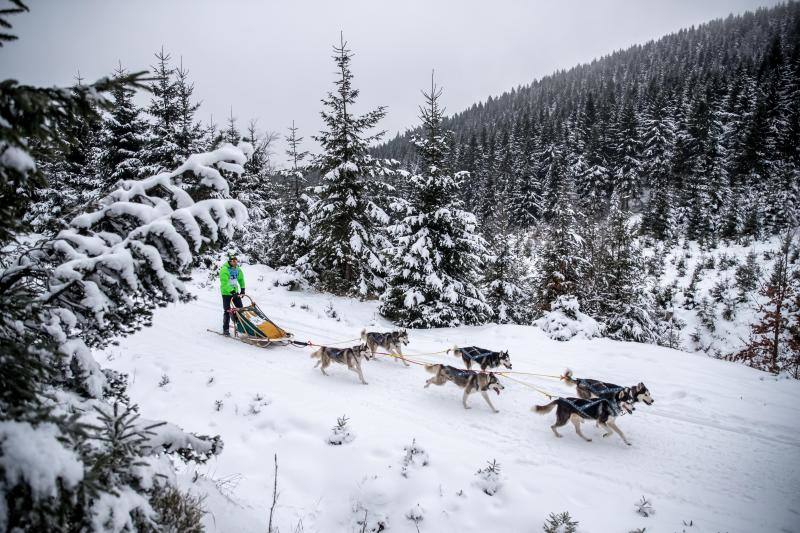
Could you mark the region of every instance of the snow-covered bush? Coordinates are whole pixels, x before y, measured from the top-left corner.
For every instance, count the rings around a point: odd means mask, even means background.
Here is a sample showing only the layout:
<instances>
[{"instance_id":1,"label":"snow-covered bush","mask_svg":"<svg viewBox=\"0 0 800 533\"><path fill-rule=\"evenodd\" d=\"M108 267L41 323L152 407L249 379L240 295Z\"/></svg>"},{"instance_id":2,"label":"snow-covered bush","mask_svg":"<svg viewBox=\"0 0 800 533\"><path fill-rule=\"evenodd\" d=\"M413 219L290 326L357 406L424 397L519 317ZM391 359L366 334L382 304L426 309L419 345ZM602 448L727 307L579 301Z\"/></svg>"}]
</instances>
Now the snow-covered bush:
<instances>
[{"instance_id":1,"label":"snow-covered bush","mask_svg":"<svg viewBox=\"0 0 800 533\"><path fill-rule=\"evenodd\" d=\"M490 496L492 496L498 492L502 485L500 473L500 465L494 459L490 462L487 462L487 466L475 472L478 479L474 483L481 491Z\"/></svg>"},{"instance_id":2,"label":"snow-covered bush","mask_svg":"<svg viewBox=\"0 0 800 533\"><path fill-rule=\"evenodd\" d=\"M644 517L648 517L654 514L655 511L650 500L649 500L644 496L642 496L641 499L634 504L636 509L636 513Z\"/></svg>"},{"instance_id":3,"label":"snow-covered bush","mask_svg":"<svg viewBox=\"0 0 800 533\"><path fill-rule=\"evenodd\" d=\"M545 332L553 340L565 341L577 336L584 338L600 337L601 327L597 321L580 311L579 303L575 297L569 297L559 296L551 305L551 310L533 323Z\"/></svg>"},{"instance_id":4,"label":"snow-covered bush","mask_svg":"<svg viewBox=\"0 0 800 533\"><path fill-rule=\"evenodd\" d=\"M575 533L579 522L573 520L569 513L565 511L561 513L551 513L543 525L543 529L544 533Z\"/></svg>"},{"instance_id":5,"label":"snow-covered bush","mask_svg":"<svg viewBox=\"0 0 800 533\"><path fill-rule=\"evenodd\" d=\"M328 444L335 445L340 445L351 442L355 439L355 434L353 433L348 425L349 419L345 416L337 418L337 423L332 429L330 434L327 439Z\"/></svg>"},{"instance_id":6,"label":"snow-covered bush","mask_svg":"<svg viewBox=\"0 0 800 533\"><path fill-rule=\"evenodd\" d=\"M377 476L371 476L366 478L360 483L357 491L352 498L351 512L352 516L353 530L365 533L379 533L389 529L389 513L394 500L395 492L391 482Z\"/></svg>"},{"instance_id":7,"label":"snow-covered bush","mask_svg":"<svg viewBox=\"0 0 800 533\"><path fill-rule=\"evenodd\" d=\"M174 487L168 486L159 488L152 498L152 507L156 514L156 522L160 531L179 533L201 533L205 530L201 521L205 511L203 505L205 497L188 493L184 493Z\"/></svg>"},{"instance_id":8,"label":"snow-covered bush","mask_svg":"<svg viewBox=\"0 0 800 533\"><path fill-rule=\"evenodd\" d=\"M411 468L421 468L429 465L429 457L426 451L416 443L416 439L413 439L411 445L404 447L405 454L401 463L401 475L407 478Z\"/></svg>"},{"instance_id":9,"label":"snow-covered bush","mask_svg":"<svg viewBox=\"0 0 800 533\"><path fill-rule=\"evenodd\" d=\"M404 516L414 524L418 532L419 530L419 525L424 519L424 509L418 504L417 504L409 510Z\"/></svg>"},{"instance_id":10,"label":"snow-covered bush","mask_svg":"<svg viewBox=\"0 0 800 533\"><path fill-rule=\"evenodd\" d=\"M254 416L259 414L262 410L266 406L270 405L271 401L260 394L256 394L251 401L248 406L247 410L246 415Z\"/></svg>"}]
</instances>

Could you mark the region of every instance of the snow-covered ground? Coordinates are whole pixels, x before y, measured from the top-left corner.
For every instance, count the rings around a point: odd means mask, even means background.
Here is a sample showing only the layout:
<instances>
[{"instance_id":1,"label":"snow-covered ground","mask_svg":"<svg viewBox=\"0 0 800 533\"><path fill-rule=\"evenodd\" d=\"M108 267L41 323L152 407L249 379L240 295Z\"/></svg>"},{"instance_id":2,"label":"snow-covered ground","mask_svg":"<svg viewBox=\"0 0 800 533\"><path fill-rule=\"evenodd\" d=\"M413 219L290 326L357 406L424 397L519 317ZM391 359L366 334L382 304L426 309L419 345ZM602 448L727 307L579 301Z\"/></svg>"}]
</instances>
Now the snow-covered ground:
<instances>
[{"instance_id":1,"label":"snow-covered ground","mask_svg":"<svg viewBox=\"0 0 800 533\"><path fill-rule=\"evenodd\" d=\"M157 311L153 326L98 354L100 363L129 374L129 394L145 416L169 420L197 433L220 434L226 444L222 454L205 465L189 468L181 475L183 488L208 493L206 523L208 531L265 532L272 498L274 454L278 454L278 504L274 513L281 532L358 532L365 513L370 526L383 519L388 531L469 532L537 532L550 512L569 511L582 532L623 532L646 527L648 532L712 532L800 531L800 419L795 412L800 396L799 381L775 378L742 365L653 346L598 339L556 342L533 326L493 326L411 331L408 352L434 352L459 344L510 350L515 370L557 375L570 366L577 376L599 378L627 385L645 381L657 402L617 421L634 446L627 446L616 436L605 438L591 423L583 426L592 443L583 442L568 424L558 440L549 429L555 413L540 416L529 409L548 400L529 388L501 377L506 389L492 400L501 413L493 414L478 395L471 396L469 412L461 407L461 391L451 384L423 389L428 372L383 358L363 364L367 387L345 368L334 364L326 378L314 367L309 348L282 347L261 349L205 332L221 326L221 305L216 285L201 282L197 277L197 301ZM322 343L356 338L363 327L390 328L377 314L377 305L308 292L289 292L272 284L275 273L266 267L244 266L248 291L272 318L299 338ZM500 487L494 496L483 493L477 471L494 459L500 464ZM337 447L326 443L332 428L344 414L356 439ZM515 375L543 390L571 396L570 388L557 380ZM413 442L427 454L427 466L419 455L403 470L404 449ZM656 513L646 518L636 514L634 505L643 495L651 501ZM438 355L418 359L458 364L454 356Z\"/></svg>"}]
</instances>

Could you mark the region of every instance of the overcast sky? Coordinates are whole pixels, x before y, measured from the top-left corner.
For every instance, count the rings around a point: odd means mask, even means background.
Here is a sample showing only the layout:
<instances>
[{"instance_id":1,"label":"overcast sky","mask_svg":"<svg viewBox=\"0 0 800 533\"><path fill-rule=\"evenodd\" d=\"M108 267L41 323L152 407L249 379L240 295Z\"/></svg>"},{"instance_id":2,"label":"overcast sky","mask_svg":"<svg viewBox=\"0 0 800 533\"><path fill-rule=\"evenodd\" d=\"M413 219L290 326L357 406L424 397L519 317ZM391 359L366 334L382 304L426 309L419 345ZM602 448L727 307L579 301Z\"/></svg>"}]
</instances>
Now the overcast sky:
<instances>
[{"instance_id":1,"label":"overcast sky","mask_svg":"<svg viewBox=\"0 0 800 533\"><path fill-rule=\"evenodd\" d=\"M181 56L196 86L195 94L202 103L198 118L206 122L212 114L218 123L227 117L231 109L242 125L251 118L257 118L261 128L284 133L293 119L307 140L321 128L320 101L335 79L330 45L338 41L340 29L356 55L353 60L356 87L362 90L357 112L387 104L388 115L381 125L391 135L415 125L421 87L428 85L431 68L445 90L444 103L449 112L457 112L476 102L548 74L710 19L780 2L772 0L587 0L583 1L485 0L316 0L310 1L202 0L28 0L31 13L13 17L14 31L21 38L0 50L0 73L30 84L70 84L77 70L90 81L109 73L120 62L130 70L145 69L153 63L153 52L163 45L177 61Z\"/></svg>"}]
</instances>

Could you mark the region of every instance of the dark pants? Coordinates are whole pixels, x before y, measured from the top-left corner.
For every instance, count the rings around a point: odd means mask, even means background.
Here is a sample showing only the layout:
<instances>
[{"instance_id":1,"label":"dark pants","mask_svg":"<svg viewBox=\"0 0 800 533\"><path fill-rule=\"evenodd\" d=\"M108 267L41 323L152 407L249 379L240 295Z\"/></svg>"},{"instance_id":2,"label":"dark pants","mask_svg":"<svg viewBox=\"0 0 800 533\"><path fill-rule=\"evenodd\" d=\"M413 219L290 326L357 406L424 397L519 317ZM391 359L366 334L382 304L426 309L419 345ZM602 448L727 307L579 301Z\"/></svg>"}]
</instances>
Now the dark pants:
<instances>
[{"instance_id":1,"label":"dark pants","mask_svg":"<svg viewBox=\"0 0 800 533\"><path fill-rule=\"evenodd\" d=\"M231 301L235 307L242 307L242 301L238 295L222 295L223 303L224 314L223 319L223 333L227 333L229 331L230 321L230 314L228 311L231 307Z\"/></svg>"}]
</instances>

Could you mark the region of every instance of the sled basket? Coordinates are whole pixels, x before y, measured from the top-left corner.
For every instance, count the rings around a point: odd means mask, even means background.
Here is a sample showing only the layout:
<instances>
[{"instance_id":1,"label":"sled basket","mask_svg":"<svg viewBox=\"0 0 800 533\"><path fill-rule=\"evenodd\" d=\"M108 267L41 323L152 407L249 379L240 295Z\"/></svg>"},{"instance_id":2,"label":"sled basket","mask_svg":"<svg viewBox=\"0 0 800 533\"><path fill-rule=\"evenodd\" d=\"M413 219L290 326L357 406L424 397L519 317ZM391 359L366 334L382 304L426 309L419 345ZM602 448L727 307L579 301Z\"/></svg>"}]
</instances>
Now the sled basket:
<instances>
[{"instance_id":1,"label":"sled basket","mask_svg":"<svg viewBox=\"0 0 800 533\"><path fill-rule=\"evenodd\" d=\"M237 337L245 337L241 340L250 339L259 342L269 343L270 342L289 342L292 335L282 329L269 319L266 315L249 296L243 295L249 300L250 304L237 308L231 308L229 311L231 314L235 325Z\"/></svg>"}]
</instances>

